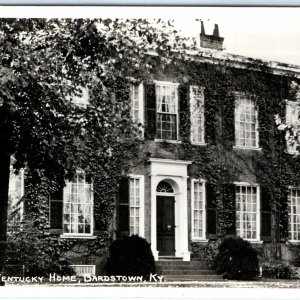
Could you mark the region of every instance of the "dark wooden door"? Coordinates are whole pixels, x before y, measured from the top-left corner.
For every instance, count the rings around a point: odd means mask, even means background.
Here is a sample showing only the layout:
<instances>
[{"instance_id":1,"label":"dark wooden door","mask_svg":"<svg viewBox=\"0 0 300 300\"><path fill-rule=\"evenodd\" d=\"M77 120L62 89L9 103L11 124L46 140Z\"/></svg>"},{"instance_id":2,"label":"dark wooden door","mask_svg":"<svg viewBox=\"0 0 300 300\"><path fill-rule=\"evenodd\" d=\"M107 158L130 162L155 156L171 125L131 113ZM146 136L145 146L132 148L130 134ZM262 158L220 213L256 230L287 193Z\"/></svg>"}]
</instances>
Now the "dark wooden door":
<instances>
[{"instance_id":1,"label":"dark wooden door","mask_svg":"<svg viewBox=\"0 0 300 300\"><path fill-rule=\"evenodd\" d=\"M175 200L174 196L157 196L157 248L160 256L169 256L175 255L175 221L174 206Z\"/></svg>"}]
</instances>

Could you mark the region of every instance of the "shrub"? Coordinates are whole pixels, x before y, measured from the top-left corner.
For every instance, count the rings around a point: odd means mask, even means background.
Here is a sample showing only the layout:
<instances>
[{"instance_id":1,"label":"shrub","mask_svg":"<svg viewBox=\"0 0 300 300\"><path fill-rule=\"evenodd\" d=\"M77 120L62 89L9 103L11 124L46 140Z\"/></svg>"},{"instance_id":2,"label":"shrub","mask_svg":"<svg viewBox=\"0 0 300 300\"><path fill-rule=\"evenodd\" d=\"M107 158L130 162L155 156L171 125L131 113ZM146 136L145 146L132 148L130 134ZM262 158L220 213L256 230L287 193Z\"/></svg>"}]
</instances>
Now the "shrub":
<instances>
[{"instance_id":1,"label":"shrub","mask_svg":"<svg viewBox=\"0 0 300 300\"><path fill-rule=\"evenodd\" d=\"M109 249L109 257L106 266L107 271L108 275L136 276L143 276L146 280L151 273L155 273L155 264L153 255L151 249L150 245L145 239L140 237L136 235L131 235L133 236L121 238L114 241L111 245Z\"/></svg>"},{"instance_id":2,"label":"shrub","mask_svg":"<svg viewBox=\"0 0 300 300\"><path fill-rule=\"evenodd\" d=\"M241 238L227 238L222 242L218 248L218 253L214 259L213 265L218 274L223 274L224 278L231 279L244 280L248 280L254 278L258 274L259 266L258 254L257 252L248 241L246 241Z\"/></svg>"},{"instance_id":3,"label":"shrub","mask_svg":"<svg viewBox=\"0 0 300 300\"><path fill-rule=\"evenodd\" d=\"M297 277L297 273L295 268L292 266L288 264L278 261L273 261L269 262L266 262L261 264L262 270L262 277L267 278L285 279L289 279Z\"/></svg>"},{"instance_id":4,"label":"shrub","mask_svg":"<svg viewBox=\"0 0 300 300\"><path fill-rule=\"evenodd\" d=\"M30 225L24 225L23 230L17 233L13 233L8 237L5 272L6 275L17 276L47 276L51 273L55 273L59 275L73 275L74 271L70 266L70 262L63 255L62 246L56 237L52 237L46 236L40 233L39 230Z\"/></svg>"}]
</instances>

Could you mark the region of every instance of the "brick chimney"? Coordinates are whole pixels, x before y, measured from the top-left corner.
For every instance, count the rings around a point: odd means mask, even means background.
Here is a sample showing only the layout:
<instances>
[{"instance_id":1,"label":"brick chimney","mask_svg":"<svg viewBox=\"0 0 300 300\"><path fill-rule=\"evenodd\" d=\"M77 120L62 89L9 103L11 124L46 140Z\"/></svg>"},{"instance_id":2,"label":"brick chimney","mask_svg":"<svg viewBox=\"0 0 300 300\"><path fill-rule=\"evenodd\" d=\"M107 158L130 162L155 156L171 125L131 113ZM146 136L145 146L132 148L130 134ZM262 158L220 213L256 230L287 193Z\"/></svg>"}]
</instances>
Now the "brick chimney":
<instances>
[{"instance_id":1,"label":"brick chimney","mask_svg":"<svg viewBox=\"0 0 300 300\"><path fill-rule=\"evenodd\" d=\"M223 44L224 38L219 36L219 29L217 24L216 23L212 35L209 35L205 34L205 30L203 21L201 21L201 25L200 42L200 47L218 50L222 51L223 49Z\"/></svg>"}]
</instances>

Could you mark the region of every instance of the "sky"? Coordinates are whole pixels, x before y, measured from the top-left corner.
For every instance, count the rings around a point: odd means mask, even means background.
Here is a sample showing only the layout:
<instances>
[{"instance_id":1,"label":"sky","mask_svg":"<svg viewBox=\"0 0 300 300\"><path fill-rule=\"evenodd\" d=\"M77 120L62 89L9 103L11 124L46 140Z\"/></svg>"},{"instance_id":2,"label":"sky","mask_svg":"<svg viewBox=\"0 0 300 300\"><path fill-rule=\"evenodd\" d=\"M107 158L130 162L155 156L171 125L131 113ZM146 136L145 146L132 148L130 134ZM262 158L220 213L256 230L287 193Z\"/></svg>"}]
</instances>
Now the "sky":
<instances>
[{"instance_id":1,"label":"sky","mask_svg":"<svg viewBox=\"0 0 300 300\"><path fill-rule=\"evenodd\" d=\"M248 7L244 8L232 7L124 7L57 7L53 6L49 7L30 7L0 7L0 17L86 17L95 18L99 17L104 18L108 17L112 18L116 17L121 18L153 18L174 19L177 29L185 36L198 37L200 32L200 23L195 19L203 19L207 34L212 34L214 23L219 25L220 35L225 38L224 42L225 52L251 57L300 65L300 7L271 8L263 7Z\"/></svg>"}]
</instances>

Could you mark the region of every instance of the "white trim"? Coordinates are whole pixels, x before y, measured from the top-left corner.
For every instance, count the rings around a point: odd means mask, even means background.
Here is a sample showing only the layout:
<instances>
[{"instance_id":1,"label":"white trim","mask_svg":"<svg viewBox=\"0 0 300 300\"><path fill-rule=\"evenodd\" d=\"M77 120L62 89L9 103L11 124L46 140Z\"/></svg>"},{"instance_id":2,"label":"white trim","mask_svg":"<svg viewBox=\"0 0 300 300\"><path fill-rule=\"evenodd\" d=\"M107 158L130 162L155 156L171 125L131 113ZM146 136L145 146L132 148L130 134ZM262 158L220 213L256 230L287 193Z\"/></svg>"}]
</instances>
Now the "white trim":
<instances>
[{"instance_id":1,"label":"white trim","mask_svg":"<svg viewBox=\"0 0 300 300\"><path fill-rule=\"evenodd\" d=\"M159 253L157 250L157 222L156 218L157 214L157 197L156 188L159 182L163 180L171 182L175 192L175 257L181 258L185 261L190 261L190 253L188 250L188 217L187 184L187 165L192 163L189 161L179 161L167 159L160 159L152 158L149 159L150 163L151 187L151 247L155 260L158 260ZM159 173L167 174L165 175L156 175Z\"/></svg>"},{"instance_id":2,"label":"white trim","mask_svg":"<svg viewBox=\"0 0 300 300\"><path fill-rule=\"evenodd\" d=\"M260 187L257 183L241 182L234 182L235 187L236 186L255 187L256 187L256 197L257 201L256 210L256 224L257 238L255 239L242 238L252 243L260 243L261 239L261 206L260 191ZM235 198L236 196L236 189L235 191ZM236 211L237 213L237 208ZM237 232L237 227L236 230Z\"/></svg>"},{"instance_id":3,"label":"white trim","mask_svg":"<svg viewBox=\"0 0 300 300\"><path fill-rule=\"evenodd\" d=\"M155 111L156 133L157 136L157 122L158 114L170 114L174 115L174 113L160 112L159 113L157 107L158 103L158 99L157 90L158 86L163 86L174 87L175 89L175 104L176 124L176 139L172 140L166 139L167 140L161 139L156 139L159 140L168 142L173 141L178 141L179 139L179 102L178 89L179 83L175 83L166 81L160 81L154 80L155 87L155 91L156 103Z\"/></svg>"},{"instance_id":4,"label":"white trim","mask_svg":"<svg viewBox=\"0 0 300 300\"><path fill-rule=\"evenodd\" d=\"M74 234L67 234L65 233L60 235L60 238L69 239L95 239L98 237L94 235L87 235L89 234L84 235Z\"/></svg>"},{"instance_id":5,"label":"white trim","mask_svg":"<svg viewBox=\"0 0 300 300\"><path fill-rule=\"evenodd\" d=\"M291 215L292 217L291 206L291 200L292 192L294 189L297 193L297 196L299 191L299 198L300 196L300 191L299 187L288 186L289 193L288 198L288 235L292 234L296 231L292 230L292 225L295 224L292 220ZM300 244L300 239L298 240L293 240L288 239L289 242L296 244ZM297 216L299 215L300 217L300 214L293 214L293 216Z\"/></svg>"},{"instance_id":6,"label":"white trim","mask_svg":"<svg viewBox=\"0 0 300 300\"><path fill-rule=\"evenodd\" d=\"M156 84L159 85L163 85L167 86L178 87L179 85L179 83L177 82L163 81L153 80L153 82L156 86Z\"/></svg>"},{"instance_id":7,"label":"white trim","mask_svg":"<svg viewBox=\"0 0 300 300\"><path fill-rule=\"evenodd\" d=\"M233 149L247 150L251 150L260 151L262 150L262 148L256 147L240 146L235 146L237 145L233 146Z\"/></svg>"},{"instance_id":8,"label":"white trim","mask_svg":"<svg viewBox=\"0 0 300 300\"><path fill-rule=\"evenodd\" d=\"M93 236L94 230L94 201L93 184L91 183L87 183L86 181L85 172L81 170L77 170L76 173L76 183L77 181L77 175L79 174L83 174L84 176L84 191L86 190L85 187L86 184L90 185L91 191L91 202L90 206L91 208L91 212L90 216L91 218L90 229L90 233L68 233L64 232L64 222L65 208L65 204L68 202L65 202L66 186L63 189L63 195L62 204L63 208L62 215L62 230L63 234L62 235L64 238L70 236L70 237L74 237L83 238ZM72 181L66 181L72 184L74 181L70 180Z\"/></svg>"},{"instance_id":9,"label":"white trim","mask_svg":"<svg viewBox=\"0 0 300 300\"><path fill-rule=\"evenodd\" d=\"M142 126L138 127L141 131L141 137L144 138L144 123L145 125L144 118L144 87L143 82L139 82L141 83L133 83L129 84L132 86L136 86L138 95L137 94L139 106L138 111L138 116L139 122L136 124L140 123ZM129 99L131 100L131 113L134 106L134 102L133 99ZM133 114L132 117L133 119Z\"/></svg>"},{"instance_id":10,"label":"white trim","mask_svg":"<svg viewBox=\"0 0 300 300\"><path fill-rule=\"evenodd\" d=\"M161 163L168 164L176 164L185 165L189 165L193 163L193 161L181 160L164 159L160 158L149 158L149 162Z\"/></svg>"},{"instance_id":11,"label":"white trim","mask_svg":"<svg viewBox=\"0 0 300 300\"><path fill-rule=\"evenodd\" d=\"M138 179L139 179L140 187L140 196L139 223L139 236L141 237L145 237L145 228L144 230L145 224L145 203L144 205L145 199L145 192L144 175L140 175L130 174L128 175L129 179ZM129 200L129 212L130 210L130 198ZM129 181L129 190L130 188L130 180ZM130 211L129 213L129 218L130 216Z\"/></svg>"},{"instance_id":12,"label":"white trim","mask_svg":"<svg viewBox=\"0 0 300 300\"><path fill-rule=\"evenodd\" d=\"M258 112L258 107L255 102L254 106L255 108L255 123L256 127L255 136L255 146L247 146L237 145L236 142L236 135L235 138L235 144L233 147L238 149L257 150L261 150L261 148L259 148L259 131ZM233 94L235 98L234 101L235 108L234 111L234 129L236 133L236 119L239 106L241 103L241 97L245 98L249 100L252 100L256 98L255 95L237 91L232 91L231 94Z\"/></svg>"},{"instance_id":13,"label":"white trim","mask_svg":"<svg viewBox=\"0 0 300 300\"><path fill-rule=\"evenodd\" d=\"M175 140L163 139L154 139L155 142L164 142L176 144L180 144L183 142L179 140Z\"/></svg>"},{"instance_id":14,"label":"white trim","mask_svg":"<svg viewBox=\"0 0 300 300\"><path fill-rule=\"evenodd\" d=\"M234 185L239 186L252 186L259 187L259 184L257 183L241 182L233 182Z\"/></svg>"},{"instance_id":15,"label":"white trim","mask_svg":"<svg viewBox=\"0 0 300 300\"><path fill-rule=\"evenodd\" d=\"M191 240L199 242L200 241L207 241L206 238L206 181L204 180L195 179L191 179ZM194 183L196 183L197 182L202 184L203 191L202 198L203 205L202 209L203 211L202 230L202 237L195 237L194 234Z\"/></svg>"},{"instance_id":16,"label":"white trim","mask_svg":"<svg viewBox=\"0 0 300 300\"><path fill-rule=\"evenodd\" d=\"M204 87L195 85L191 85L189 89L190 103L190 121L191 119L190 126L190 138L191 144L197 145L201 145L205 144L205 124L204 99ZM196 114L201 114L201 121L202 119L201 125L201 129L202 129L200 133L201 135L201 141L194 141L195 134L197 134L197 132L195 132L195 126L194 119ZM199 92L203 94L203 97L200 96L198 99L199 103L201 100L201 108L199 105L196 100L194 96L193 89L198 89Z\"/></svg>"}]
</instances>

